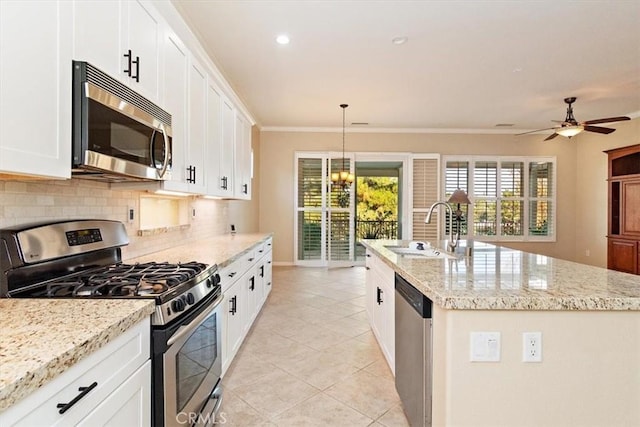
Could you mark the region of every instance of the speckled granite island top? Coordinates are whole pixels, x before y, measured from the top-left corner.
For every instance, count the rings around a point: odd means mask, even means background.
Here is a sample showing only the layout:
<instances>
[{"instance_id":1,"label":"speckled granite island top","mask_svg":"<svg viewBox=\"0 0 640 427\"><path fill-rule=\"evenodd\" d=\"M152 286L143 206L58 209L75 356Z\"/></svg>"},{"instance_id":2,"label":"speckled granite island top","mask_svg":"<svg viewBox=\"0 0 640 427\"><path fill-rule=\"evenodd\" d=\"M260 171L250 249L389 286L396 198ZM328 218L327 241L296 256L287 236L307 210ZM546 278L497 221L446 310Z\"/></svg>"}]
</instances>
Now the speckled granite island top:
<instances>
[{"instance_id":1,"label":"speckled granite island top","mask_svg":"<svg viewBox=\"0 0 640 427\"><path fill-rule=\"evenodd\" d=\"M407 246L408 241L386 240L362 240L364 245L436 304L445 309L488 310L640 310L640 276L595 267L479 242L469 242L469 246L474 246L471 258L456 253L455 259L444 259L401 256L389 250L386 246ZM461 253L465 248L458 248Z\"/></svg>"},{"instance_id":2,"label":"speckled granite island top","mask_svg":"<svg viewBox=\"0 0 640 427\"><path fill-rule=\"evenodd\" d=\"M155 306L153 301L129 300L12 299L0 299L0 317L2 324L0 331L0 411L4 410L28 395L87 356L105 345L128 329L153 313Z\"/></svg>"},{"instance_id":3,"label":"speckled granite island top","mask_svg":"<svg viewBox=\"0 0 640 427\"><path fill-rule=\"evenodd\" d=\"M191 243L156 252L146 255L124 260L128 263L141 262L169 262L174 263L195 261L211 265L216 263L220 269L224 267L243 255L254 246L272 237L272 233L248 233L234 235L228 234L205 239Z\"/></svg>"}]
</instances>

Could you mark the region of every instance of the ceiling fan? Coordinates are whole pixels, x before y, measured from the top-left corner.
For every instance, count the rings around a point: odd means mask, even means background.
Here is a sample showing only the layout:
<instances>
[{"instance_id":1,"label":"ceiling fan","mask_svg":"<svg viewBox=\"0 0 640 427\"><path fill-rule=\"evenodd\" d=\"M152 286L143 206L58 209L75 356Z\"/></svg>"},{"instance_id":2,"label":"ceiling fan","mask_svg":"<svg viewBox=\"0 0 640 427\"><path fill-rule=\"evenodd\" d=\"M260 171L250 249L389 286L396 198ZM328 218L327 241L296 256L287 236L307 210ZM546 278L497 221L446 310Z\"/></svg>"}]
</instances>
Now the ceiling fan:
<instances>
[{"instance_id":1,"label":"ceiling fan","mask_svg":"<svg viewBox=\"0 0 640 427\"><path fill-rule=\"evenodd\" d=\"M561 125L517 134L517 136L553 129L554 133L547 137L544 141L550 140L560 135L570 138L584 131L599 133L604 134L609 134L615 131L616 129L592 125L630 120L630 118L626 116L613 117L590 120L582 122L577 122L573 114L572 104L576 101L577 97L569 97L564 99L564 102L568 104L567 113L566 117L564 121L558 121L554 120L552 121L558 123Z\"/></svg>"}]
</instances>

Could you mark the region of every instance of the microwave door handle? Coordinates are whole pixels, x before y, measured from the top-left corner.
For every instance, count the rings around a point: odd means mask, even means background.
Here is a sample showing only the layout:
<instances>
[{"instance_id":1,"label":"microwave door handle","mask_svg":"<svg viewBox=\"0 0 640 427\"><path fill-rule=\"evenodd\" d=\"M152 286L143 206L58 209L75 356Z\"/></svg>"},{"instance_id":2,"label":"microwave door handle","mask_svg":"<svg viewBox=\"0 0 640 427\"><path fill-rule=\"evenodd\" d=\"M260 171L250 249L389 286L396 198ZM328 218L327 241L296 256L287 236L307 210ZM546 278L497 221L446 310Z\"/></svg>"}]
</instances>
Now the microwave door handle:
<instances>
[{"instance_id":1,"label":"microwave door handle","mask_svg":"<svg viewBox=\"0 0 640 427\"><path fill-rule=\"evenodd\" d=\"M151 167L155 168L156 166L155 151L154 146L155 148L155 138L157 131L158 130L154 128L151 135L149 142L149 147L150 159Z\"/></svg>"},{"instance_id":2,"label":"microwave door handle","mask_svg":"<svg viewBox=\"0 0 640 427\"><path fill-rule=\"evenodd\" d=\"M162 168L159 174L161 176L159 177L163 177L167 170L170 159L170 149L168 137L166 131L163 124L160 127L160 132L162 133L164 142L164 159Z\"/></svg>"}]
</instances>

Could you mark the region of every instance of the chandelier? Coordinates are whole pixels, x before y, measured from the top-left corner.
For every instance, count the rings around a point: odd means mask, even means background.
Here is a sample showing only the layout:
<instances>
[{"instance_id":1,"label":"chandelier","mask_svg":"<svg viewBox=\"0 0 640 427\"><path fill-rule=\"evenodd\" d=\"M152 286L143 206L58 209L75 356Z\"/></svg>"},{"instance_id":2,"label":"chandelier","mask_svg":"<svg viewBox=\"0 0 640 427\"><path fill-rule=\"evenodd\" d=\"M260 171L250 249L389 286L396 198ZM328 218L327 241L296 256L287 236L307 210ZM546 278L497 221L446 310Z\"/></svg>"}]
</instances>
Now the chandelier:
<instances>
[{"instance_id":1,"label":"chandelier","mask_svg":"<svg viewBox=\"0 0 640 427\"><path fill-rule=\"evenodd\" d=\"M340 185L344 188L350 186L354 181L355 176L351 173L349 168L344 166L346 161L345 154L345 111L349 104L340 104L340 106L343 110L343 116L342 139L342 160L341 158L342 167L340 171L331 173L331 181L335 184Z\"/></svg>"}]
</instances>

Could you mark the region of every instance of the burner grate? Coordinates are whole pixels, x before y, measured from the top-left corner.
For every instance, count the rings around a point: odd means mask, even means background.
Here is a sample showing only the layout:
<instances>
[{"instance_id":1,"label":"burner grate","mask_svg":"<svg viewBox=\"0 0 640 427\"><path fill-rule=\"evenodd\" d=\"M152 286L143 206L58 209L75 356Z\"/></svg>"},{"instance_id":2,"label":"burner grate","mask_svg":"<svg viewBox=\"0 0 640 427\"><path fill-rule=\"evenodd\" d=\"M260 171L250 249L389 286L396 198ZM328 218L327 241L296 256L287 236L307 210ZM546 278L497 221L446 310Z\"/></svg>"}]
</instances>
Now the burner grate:
<instances>
[{"instance_id":1,"label":"burner grate","mask_svg":"<svg viewBox=\"0 0 640 427\"><path fill-rule=\"evenodd\" d=\"M48 282L46 288L32 293L36 297L73 297L136 296L159 295L174 287L186 282L207 268L206 264L194 262L174 264L151 262L139 264L120 264L109 266L89 274L81 274L71 279Z\"/></svg>"}]
</instances>

